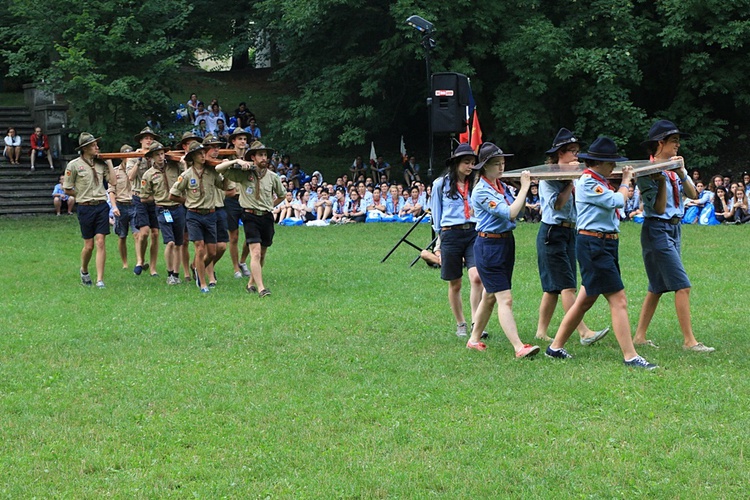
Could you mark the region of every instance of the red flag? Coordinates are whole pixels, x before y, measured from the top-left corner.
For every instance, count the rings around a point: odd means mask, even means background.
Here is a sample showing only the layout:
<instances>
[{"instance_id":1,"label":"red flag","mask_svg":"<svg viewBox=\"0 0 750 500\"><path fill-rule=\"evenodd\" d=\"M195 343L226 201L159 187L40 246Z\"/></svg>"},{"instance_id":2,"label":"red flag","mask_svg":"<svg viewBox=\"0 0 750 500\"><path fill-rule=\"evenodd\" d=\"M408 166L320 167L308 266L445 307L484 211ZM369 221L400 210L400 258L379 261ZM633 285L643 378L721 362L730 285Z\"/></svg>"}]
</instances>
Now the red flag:
<instances>
[{"instance_id":1,"label":"red flag","mask_svg":"<svg viewBox=\"0 0 750 500\"><path fill-rule=\"evenodd\" d=\"M482 143L482 133L480 125L476 108L475 108L473 116L473 121L471 129L471 140L470 144L473 150L478 154L480 147Z\"/></svg>"},{"instance_id":2,"label":"red flag","mask_svg":"<svg viewBox=\"0 0 750 500\"><path fill-rule=\"evenodd\" d=\"M465 118L466 126L466 130L465 132L460 134L459 137L459 143L469 143L470 135L471 135L470 126L469 108L467 106L466 109L466 114Z\"/></svg>"}]
</instances>

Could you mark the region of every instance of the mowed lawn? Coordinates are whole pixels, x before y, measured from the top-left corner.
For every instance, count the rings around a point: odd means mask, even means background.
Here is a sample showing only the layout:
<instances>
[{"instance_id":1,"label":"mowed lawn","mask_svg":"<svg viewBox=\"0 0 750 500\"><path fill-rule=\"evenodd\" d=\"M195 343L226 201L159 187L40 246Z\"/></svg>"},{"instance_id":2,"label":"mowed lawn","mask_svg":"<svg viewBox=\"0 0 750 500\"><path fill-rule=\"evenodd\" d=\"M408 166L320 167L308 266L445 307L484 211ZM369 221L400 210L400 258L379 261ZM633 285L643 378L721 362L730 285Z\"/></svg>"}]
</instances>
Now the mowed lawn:
<instances>
[{"instance_id":1,"label":"mowed lawn","mask_svg":"<svg viewBox=\"0 0 750 500\"><path fill-rule=\"evenodd\" d=\"M493 315L487 352L468 351L457 336L439 273L421 263L408 267L416 252L405 244L383 265L379 261L410 225L388 224L279 228L263 276L274 295L262 300L244 292L245 281L233 279L228 254L218 267L219 286L205 297L193 286L167 287L163 280L120 270L115 237L109 236L105 291L79 285L78 264L81 242L75 217L0 219L0 256L5 273L0 330L0 495L4 498L427 498L621 498L739 498L748 496L749 381L747 335L749 227L684 227L684 259L693 283L693 319L698 339L718 349L708 356L683 352L671 295L664 298L648 336L662 347L640 352L662 367L654 372L626 370L613 335L586 349L572 337L569 347L575 360L516 360ZM540 294L534 242L538 225L520 225L516 232L518 251L514 282L515 314L523 341L533 340ZM647 286L640 255L639 226L624 225L620 251L633 331ZM585 320L595 329L609 325L609 310L602 298ZM426 245L431 233L425 224L412 235L415 242Z\"/></svg>"}]
</instances>

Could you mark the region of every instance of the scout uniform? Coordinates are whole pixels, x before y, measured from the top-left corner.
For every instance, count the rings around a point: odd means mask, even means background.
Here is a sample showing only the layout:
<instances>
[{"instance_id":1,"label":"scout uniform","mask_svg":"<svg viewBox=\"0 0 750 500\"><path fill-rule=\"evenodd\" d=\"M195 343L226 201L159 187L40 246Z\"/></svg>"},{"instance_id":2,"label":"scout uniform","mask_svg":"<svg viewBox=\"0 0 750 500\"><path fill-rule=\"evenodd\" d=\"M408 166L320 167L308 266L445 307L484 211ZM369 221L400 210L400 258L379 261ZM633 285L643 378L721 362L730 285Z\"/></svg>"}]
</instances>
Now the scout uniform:
<instances>
[{"instance_id":1,"label":"scout uniform","mask_svg":"<svg viewBox=\"0 0 750 500\"><path fill-rule=\"evenodd\" d=\"M226 188L220 189L214 187L215 191L214 196L216 209L217 243L227 243L229 240L228 225L228 215L225 206L226 192L235 188L235 184L227 180ZM203 141L203 146L214 146L219 148L223 143L210 134ZM206 168L215 169L211 165Z\"/></svg>"},{"instance_id":2,"label":"scout uniform","mask_svg":"<svg viewBox=\"0 0 750 500\"><path fill-rule=\"evenodd\" d=\"M172 242L177 246L184 245L185 211L183 206L170 199L170 189L177 181L180 175L180 169L178 164L174 162L166 162L161 169L154 165L143 174L141 182L141 195L144 199L153 197L158 221L164 244ZM167 148L155 141L148 151L147 156Z\"/></svg>"},{"instance_id":3,"label":"scout uniform","mask_svg":"<svg viewBox=\"0 0 750 500\"><path fill-rule=\"evenodd\" d=\"M128 178L125 166L126 166L126 161L114 168L115 176L115 183L109 185L108 193L114 193L116 202L120 215L115 217L114 232L122 239L127 238L130 226L135 233L137 231L135 224L135 207L133 203L133 198L132 183ZM119 151L123 153L132 152L133 148L128 145L123 145Z\"/></svg>"},{"instance_id":4,"label":"scout uniform","mask_svg":"<svg viewBox=\"0 0 750 500\"><path fill-rule=\"evenodd\" d=\"M129 175L134 168L136 171L132 183L133 198L136 214L135 227L139 229L146 226L157 229L159 228L158 220L154 203L148 203L144 204L140 202L140 193L142 176L149 168L148 160L144 157L142 158L132 158L127 160L126 167L126 171ZM159 137L150 127L146 127L133 137L138 144L144 136L151 135L156 141Z\"/></svg>"}]
</instances>

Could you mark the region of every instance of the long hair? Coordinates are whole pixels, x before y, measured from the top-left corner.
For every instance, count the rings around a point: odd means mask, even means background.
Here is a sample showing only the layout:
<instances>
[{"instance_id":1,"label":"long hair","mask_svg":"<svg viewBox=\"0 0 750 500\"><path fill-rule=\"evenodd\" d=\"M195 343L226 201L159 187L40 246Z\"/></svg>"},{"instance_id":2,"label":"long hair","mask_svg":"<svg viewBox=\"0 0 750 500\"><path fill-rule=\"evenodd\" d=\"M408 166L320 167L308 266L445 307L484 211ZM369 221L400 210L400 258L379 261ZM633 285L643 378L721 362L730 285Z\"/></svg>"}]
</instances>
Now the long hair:
<instances>
[{"instance_id":1,"label":"long hair","mask_svg":"<svg viewBox=\"0 0 750 500\"><path fill-rule=\"evenodd\" d=\"M449 188L447 197L453 199L458 199L459 195L457 186L458 184L458 166L463 157L459 157L452 160L449 165L447 174L445 174ZM469 192L472 192L475 182L476 170L472 170L467 179L469 183Z\"/></svg>"},{"instance_id":2,"label":"long hair","mask_svg":"<svg viewBox=\"0 0 750 500\"><path fill-rule=\"evenodd\" d=\"M724 192L724 199L727 204L728 202L728 193L727 189L723 186L719 186L716 190L715 196L713 198L713 203L716 214L723 212L725 208L721 200L718 195L720 190Z\"/></svg>"}]
</instances>

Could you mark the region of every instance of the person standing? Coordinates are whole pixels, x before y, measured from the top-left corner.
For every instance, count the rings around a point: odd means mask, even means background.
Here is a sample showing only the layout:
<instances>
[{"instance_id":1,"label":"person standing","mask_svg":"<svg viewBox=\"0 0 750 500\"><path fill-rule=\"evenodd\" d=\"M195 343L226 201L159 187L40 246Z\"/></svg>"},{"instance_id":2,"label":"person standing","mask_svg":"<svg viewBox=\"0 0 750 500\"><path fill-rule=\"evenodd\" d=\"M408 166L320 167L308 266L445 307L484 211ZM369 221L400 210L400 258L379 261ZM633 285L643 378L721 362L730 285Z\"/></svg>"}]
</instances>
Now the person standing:
<instances>
[{"instance_id":1,"label":"person standing","mask_svg":"<svg viewBox=\"0 0 750 500\"><path fill-rule=\"evenodd\" d=\"M483 293L482 283L476 268L474 249L476 221L471 210L470 198L475 176L473 168L478 158L469 144L458 144L451 157L446 160L447 173L433 182L431 206L433 228L441 240L441 279L448 282L448 301L457 324L456 335L460 337L466 337L468 328L464 314L461 293L464 266L469 276L471 317L474 318Z\"/></svg>"},{"instance_id":2,"label":"person standing","mask_svg":"<svg viewBox=\"0 0 750 500\"><path fill-rule=\"evenodd\" d=\"M104 288L104 275L106 256L105 236L110 233L109 214L110 208L107 202L107 192L104 187L104 181L116 185L114 169L111 165L95 158L99 151L98 143L99 139L88 133L84 132L79 135L79 145L76 149L80 152L80 156L67 164L63 186L67 196L76 196L78 203L78 218L84 244L81 254L80 278L83 285L91 287L92 283L88 267L96 245L96 287ZM112 207L115 217L121 215L115 202Z\"/></svg>"},{"instance_id":3,"label":"person standing","mask_svg":"<svg viewBox=\"0 0 750 500\"><path fill-rule=\"evenodd\" d=\"M543 294L539 309L539 317L535 338L551 342L552 340L547 334L550 322L558 302L558 297L562 298L563 311L567 312L575 301L577 284L576 245L576 212L573 193L573 185L572 181L541 180L539 190L542 218L536 241L537 259ZM554 139L551 148L546 151L548 164L578 165L577 157L581 146L580 142L570 130L561 128ZM609 328L594 332L582 321L577 327L582 345L590 345L602 339L608 333ZM580 293L585 293L583 286Z\"/></svg>"},{"instance_id":4,"label":"person standing","mask_svg":"<svg viewBox=\"0 0 750 500\"><path fill-rule=\"evenodd\" d=\"M225 189L224 179L213 169L206 166L205 148L199 142L191 142L185 155L184 160L189 168L180 175L170 191L170 199L175 202L184 204L187 210L186 216L189 238L194 243L195 253L195 260L196 284L202 293L208 293L210 289L207 284L206 275L206 266L213 261L216 251L216 236L215 187Z\"/></svg>"},{"instance_id":5,"label":"person standing","mask_svg":"<svg viewBox=\"0 0 750 500\"><path fill-rule=\"evenodd\" d=\"M215 258L207 265L208 287L215 287L217 283L217 278L215 272L215 266L225 253L229 239L228 226L228 218L225 206L226 197L230 197L236 195L236 185L230 181L225 182L226 190L216 188L215 196L217 227L217 240ZM203 146L207 148L206 156L208 161L215 162L213 165L207 163L206 168L214 169L214 164L219 162L218 158L220 146L223 144L216 136L210 135L203 140Z\"/></svg>"},{"instance_id":6,"label":"person standing","mask_svg":"<svg viewBox=\"0 0 750 500\"><path fill-rule=\"evenodd\" d=\"M158 255L158 246L159 228L155 205L151 203L142 203L140 199L140 191L142 175L149 167L147 158L130 158L126 164L126 171L132 183L133 197L133 203L135 207L135 227L139 232L135 234L136 246L136 265L133 272L139 276L143 270L150 268L151 276L157 275L156 266ZM160 137L149 127L146 127L133 137L141 146L137 151L144 154L148 151L152 143ZM150 260L148 266L145 261L149 242L150 238Z\"/></svg>"},{"instance_id":7,"label":"person standing","mask_svg":"<svg viewBox=\"0 0 750 500\"><path fill-rule=\"evenodd\" d=\"M122 269L129 269L128 262L127 239L128 233L131 227L134 235L138 232L135 226L135 207L133 203L133 194L131 182L126 172L126 167L127 161L123 160L118 166L114 168L115 176L115 183L109 185L108 192L110 198L110 202L118 206L120 214L115 217L114 231L118 238L118 248L122 263ZM120 153L128 153L134 151L130 145L125 144L120 149Z\"/></svg>"},{"instance_id":8,"label":"person standing","mask_svg":"<svg viewBox=\"0 0 750 500\"><path fill-rule=\"evenodd\" d=\"M164 255L167 272L166 284L171 285L176 285L181 283L179 276L182 247L184 243L185 211L184 207L170 198L170 189L177 181L181 172L178 162L166 162L165 151L168 149L158 142L154 141L145 156L150 161L152 166L143 175L141 183L141 202L155 204L159 226L165 248Z\"/></svg>"},{"instance_id":9,"label":"person standing","mask_svg":"<svg viewBox=\"0 0 750 500\"><path fill-rule=\"evenodd\" d=\"M530 171L523 171L521 177L521 187L515 200L509 192L507 185L500 180L505 167L505 158L514 155L504 153L501 148L490 142L485 142L480 146L479 163L471 168L479 171L480 178L471 195L471 202L476 220L477 237L474 243L474 252L478 274L484 287L484 293L477 309L471 336L466 345L468 349L484 350L488 347L480 340L496 303L498 304L498 315L500 326L514 349L516 358L533 357L540 351L538 346L523 343L519 338L517 326L512 311L512 277L515 260L515 240L512 232L516 226L515 220L524 208L526 196L530 185ZM442 250L445 254L445 242L443 241Z\"/></svg>"},{"instance_id":10,"label":"person standing","mask_svg":"<svg viewBox=\"0 0 750 500\"><path fill-rule=\"evenodd\" d=\"M244 210L243 219L246 241L249 247L251 260L250 267L251 275L246 289L250 294L259 291L259 297L269 296L272 292L264 285L262 272L268 248L272 245L275 230L272 209L284 199L285 191L278 175L269 170L269 159L274 150L266 147L258 141L254 141L246 152L245 160L236 159L225 161L215 168L218 172L226 175L227 179L236 182L240 187L240 203ZM234 165L239 165L242 169L229 169Z\"/></svg>"},{"instance_id":11,"label":"person standing","mask_svg":"<svg viewBox=\"0 0 750 500\"><path fill-rule=\"evenodd\" d=\"M247 244L243 245L242 258L238 250L239 234L239 222L244 214L239 200L240 196L239 191L235 190L227 194L224 201L227 218L227 227L229 236L228 247L233 266L235 278L250 277L250 271L246 263L249 252L247 248ZM229 136L229 141L235 152L226 159L243 159L248 146L248 133L238 126L233 133Z\"/></svg>"},{"instance_id":12,"label":"person standing","mask_svg":"<svg viewBox=\"0 0 750 500\"><path fill-rule=\"evenodd\" d=\"M627 307L627 300L619 268L619 223L618 210L624 207L629 185L633 175L633 169L630 165L623 168L621 185L616 191L607 179L615 168L615 162L628 160L618 154L616 144L612 139L602 136L592 143L587 153L580 153L577 157L584 159L587 167L575 184L578 235L576 239L576 251L584 287L580 291L575 302L565 314L552 343L546 350L545 355L550 358L567 359L573 357L563 347L586 313L594 304L600 295L604 295L609 305L614 333L622 351L625 365L632 367L652 370L658 367L636 353L631 336Z\"/></svg>"},{"instance_id":13,"label":"person standing","mask_svg":"<svg viewBox=\"0 0 750 500\"><path fill-rule=\"evenodd\" d=\"M683 336L683 349L694 352L708 353L716 350L696 340L692 327L690 308L690 298L691 284L681 260L681 221L684 214L683 194L692 200L698 198L697 192L684 166L677 171L667 171L641 177L636 180L643 201L644 219L641 235L642 255L649 283L647 293L642 306L634 340L635 345L657 346L645 336L663 293L674 292L676 314ZM657 120L649 130L648 139L644 142L653 161L661 162L682 158L677 156L681 139L690 136L679 130L673 122L666 120Z\"/></svg>"},{"instance_id":14,"label":"person standing","mask_svg":"<svg viewBox=\"0 0 750 500\"><path fill-rule=\"evenodd\" d=\"M52 171L54 166L47 135L43 134L41 127L37 126L30 138L30 143L31 147L30 154L31 169L34 170L36 158L46 158Z\"/></svg>"}]
</instances>

